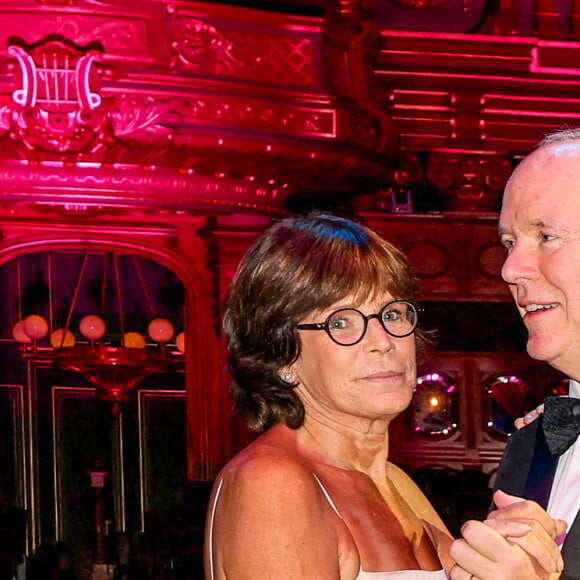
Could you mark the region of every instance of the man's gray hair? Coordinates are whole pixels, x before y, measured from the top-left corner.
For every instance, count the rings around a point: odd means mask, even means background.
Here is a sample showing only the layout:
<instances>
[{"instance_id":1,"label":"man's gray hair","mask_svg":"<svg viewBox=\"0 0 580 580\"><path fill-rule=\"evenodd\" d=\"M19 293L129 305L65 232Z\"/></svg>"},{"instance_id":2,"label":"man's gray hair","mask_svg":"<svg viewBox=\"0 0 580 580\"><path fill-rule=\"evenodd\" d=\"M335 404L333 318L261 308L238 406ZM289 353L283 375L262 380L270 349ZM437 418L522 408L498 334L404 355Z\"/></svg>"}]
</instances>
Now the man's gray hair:
<instances>
[{"instance_id":1,"label":"man's gray hair","mask_svg":"<svg viewBox=\"0 0 580 580\"><path fill-rule=\"evenodd\" d=\"M550 146L554 144L575 141L580 141L580 127L571 128L567 127L563 128L547 134L537 145L534 149L538 149Z\"/></svg>"}]
</instances>

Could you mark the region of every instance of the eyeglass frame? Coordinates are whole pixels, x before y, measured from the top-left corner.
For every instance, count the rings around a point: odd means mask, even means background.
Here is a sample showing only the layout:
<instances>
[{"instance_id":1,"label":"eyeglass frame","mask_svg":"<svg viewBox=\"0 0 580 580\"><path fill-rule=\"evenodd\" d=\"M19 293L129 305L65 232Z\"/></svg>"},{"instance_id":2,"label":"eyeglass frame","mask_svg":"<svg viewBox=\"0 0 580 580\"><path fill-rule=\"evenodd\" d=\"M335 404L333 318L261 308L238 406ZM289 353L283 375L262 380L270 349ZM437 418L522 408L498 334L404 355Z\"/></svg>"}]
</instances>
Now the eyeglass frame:
<instances>
[{"instance_id":1,"label":"eyeglass frame","mask_svg":"<svg viewBox=\"0 0 580 580\"><path fill-rule=\"evenodd\" d=\"M392 300L384 305L378 313L366 315L357 308L350 307L340 308L330 313L324 322L320 323L305 323L297 324L295 328L299 330L324 330L333 342L341 346L353 346L362 341L366 334L369 320L375 318L377 319L385 331L390 336L397 338L404 338L414 333L418 326L419 322L419 315L424 311L412 302L405 300ZM332 336L329 326L330 319L339 312L347 310L355 311L360 314L364 322L364 326L363 331L359 339L354 342L347 344L342 343ZM410 307L411 310L415 312L415 321L410 331L402 335L397 335L388 330L384 322L380 316L387 308L394 304L404 304Z\"/></svg>"}]
</instances>

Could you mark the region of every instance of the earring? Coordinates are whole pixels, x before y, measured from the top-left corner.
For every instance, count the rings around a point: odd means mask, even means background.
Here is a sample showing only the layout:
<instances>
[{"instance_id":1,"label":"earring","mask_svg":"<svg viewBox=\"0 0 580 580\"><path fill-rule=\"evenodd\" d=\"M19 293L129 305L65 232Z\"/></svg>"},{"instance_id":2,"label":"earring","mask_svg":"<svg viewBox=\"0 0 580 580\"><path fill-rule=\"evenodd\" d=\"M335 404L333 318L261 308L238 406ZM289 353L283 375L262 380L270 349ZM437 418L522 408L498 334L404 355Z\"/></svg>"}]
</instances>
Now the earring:
<instances>
[{"instance_id":1,"label":"earring","mask_svg":"<svg viewBox=\"0 0 580 580\"><path fill-rule=\"evenodd\" d=\"M289 383L293 381L293 377L291 373L289 372L285 372L282 374L282 378L284 381Z\"/></svg>"}]
</instances>

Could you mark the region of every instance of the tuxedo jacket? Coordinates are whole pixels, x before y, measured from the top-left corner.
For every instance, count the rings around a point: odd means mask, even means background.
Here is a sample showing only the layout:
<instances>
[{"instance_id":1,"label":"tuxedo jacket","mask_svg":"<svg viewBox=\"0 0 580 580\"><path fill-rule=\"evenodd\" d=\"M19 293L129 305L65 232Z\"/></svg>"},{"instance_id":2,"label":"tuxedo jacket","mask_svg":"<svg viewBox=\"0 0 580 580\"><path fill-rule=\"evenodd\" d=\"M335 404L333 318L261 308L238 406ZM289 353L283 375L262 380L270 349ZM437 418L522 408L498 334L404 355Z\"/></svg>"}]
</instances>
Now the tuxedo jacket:
<instances>
[{"instance_id":1,"label":"tuxedo jacket","mask_svg":"<svg viewBox=\"0 0 580 580\"><path fill-rule=\"evenodd\" d=\"M550 494L559 457L551 454L547 446L542 427L544 416L540 416L536 421L514 433L509 440L499 467L494 487L494 491L498 489L511 494L534 500L546 509ZM565 563L565 568L560 580L580 580L580 519L578 515L570 528L562 549L562 553ZM579 490L568 490L568 493L580 494Z\"/></svg>"}]
</instances>

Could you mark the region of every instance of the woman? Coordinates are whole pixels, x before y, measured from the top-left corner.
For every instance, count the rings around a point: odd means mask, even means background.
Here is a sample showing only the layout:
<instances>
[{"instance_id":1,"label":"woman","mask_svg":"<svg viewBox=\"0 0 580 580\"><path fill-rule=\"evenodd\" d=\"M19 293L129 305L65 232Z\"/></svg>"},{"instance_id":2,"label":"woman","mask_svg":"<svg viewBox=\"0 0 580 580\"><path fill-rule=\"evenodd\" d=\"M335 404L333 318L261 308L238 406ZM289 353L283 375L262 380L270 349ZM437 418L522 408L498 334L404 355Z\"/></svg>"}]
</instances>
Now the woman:
<instances>
[{"instance_id":1,"label":"woman","mask_svg":"<svg viewBox=\"0 0 580 580\"><path fill-rule=\"evenodd\" d=\"M208 578L265 579L445 579L454 562L449 553L452 538L426 498L408 476L388 461L388 425L409 405L415 384L417 350L421 351L426 340L418 329L417 282L405 257L375 233L348 220L321 214L281 221L264 233L248 251L240 266L227 299L224 326L228 342L235 408L249 427L263 434L229 463L216 479L208 516L206 544L206 567ZM472 578L471 573L456 565L455 577ZM545 521L537 536L546 542ZM532 569L526 554L524 575Z\"/></svg>"}]
</instances>

